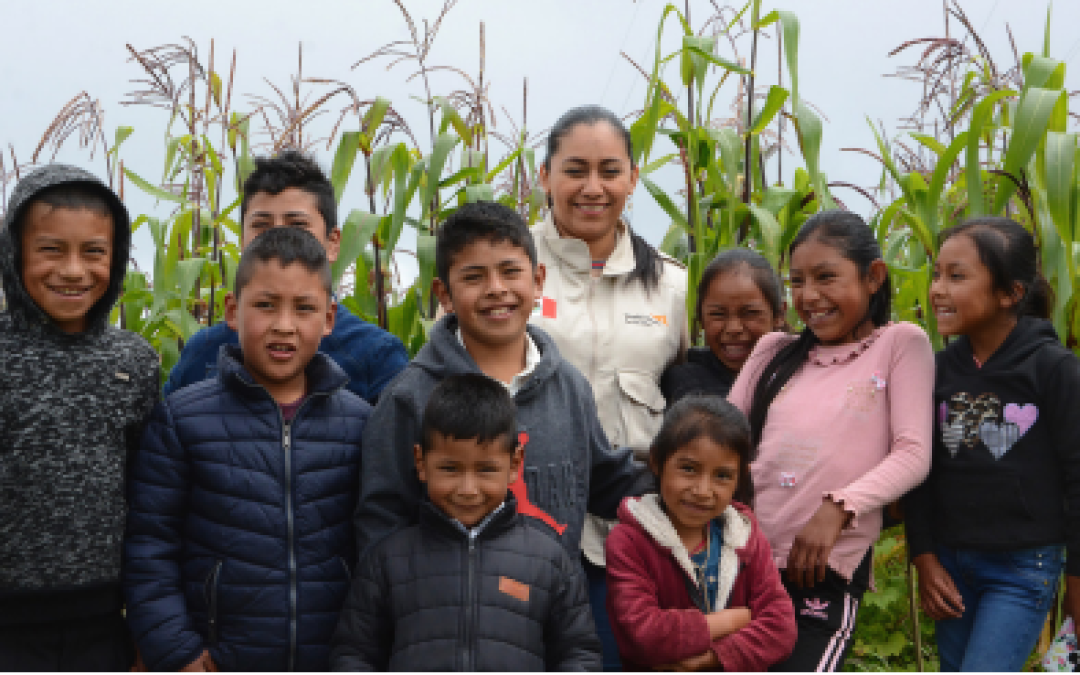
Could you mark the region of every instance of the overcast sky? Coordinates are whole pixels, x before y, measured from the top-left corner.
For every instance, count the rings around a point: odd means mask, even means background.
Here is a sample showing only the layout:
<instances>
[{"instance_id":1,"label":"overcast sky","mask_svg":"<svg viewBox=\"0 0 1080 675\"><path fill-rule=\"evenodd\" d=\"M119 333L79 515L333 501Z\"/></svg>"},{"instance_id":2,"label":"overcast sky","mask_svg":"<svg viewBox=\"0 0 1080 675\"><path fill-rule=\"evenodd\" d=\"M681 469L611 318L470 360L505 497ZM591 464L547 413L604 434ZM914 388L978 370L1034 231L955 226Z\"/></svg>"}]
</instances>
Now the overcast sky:
<instances>
[{"instance_id":1,"label":"overcast sky","mask_svg":"<svg viewBox=\"0 0 1080 675\"><path fill-rule=\"evenodd\" d=\"M238 61L233 106L241 110L254 106L248 95L271 96L272 90L264 78L285 89L296 70L298 45L303 42L304 76L345 80L364 98L386 96L409 120L422 146L429 142L419 80L408 81L409 63L386 72L387 61L351 65L388 41L408 38L407 24L391 0L285 2L280 0L188 0L168 3L145 0L87 2L80 0L0 0L0 84L0 143L11 144L22 161L27 161L55 113L76 94L84 90L105 105L108 137L118 125L131 125L136 131L121 150L126 166L152 180L161 176L167 112L151 108L120 105L141 69L128 59L127 42L140 50L190 37L205 55L214 37L219 65L235 47ZM580 104L599 103L621 115L643 107L644 79L619 53L624 51L647 68L652 62L663 0L460 0L446 19L431 54L430 64L455 66L475 77L479 63L479 23L486 22L486 80L498 112L497 131L510 131L502 110L504 106L520 125L523 79L528 78L528 129L534 133L548 128L563 111ZM792 9L801 18L800 91L826 115L821 164L831 180L871 186L881 173L874 161L841 148L874 146L866 117L881 122L895 135L899 118L914 111L921 87L885 76L917 61L918 48L890 58L887 53L907 40L944 35L941 0L791 0L776 3L766 0L763 10ZM1045 3L966 0L960 2L1003 70L1014 63L1005 28L1009 24L1020 52L1041 50L1046 9ZM1080 2L1058 2L1051 27L1052 54L1073 64L1080 53ZM640 186L633 203L633 227L658 244L670 223ZM773 38L760 42L759 88L776 83L776 42ZM99 151L93 160L71 140L58 158L104 172ZM437 16L443 0L405 0L417 24ZM168 212L130 187L126 197L133 212ZM855 193L838 187L835 194L853 209L868 216L872 205ZM444 73L432 77L437 95L461 88L460 76ZM696 28L712 13L712 1L691 0L691 19ZM149 235L136 237L136 258L145 270L151 266ZM729 116L734 84L722 90L717 116ZM348 190L341 210L362 207L360 189ZM669 21L663 45L666 54L678 43L678 29ZM785 174L802 162L797 156L784 156ZM328 170L333 154L322 147L318 158ZM673 190L679 177L671 172L661 179ZM732 46L721 43L719 54L732 59ZM670 142L659 138L656 151L669 152ZM749 43L741 40L739 54L749 56ZM1080 89L1069 71L1069 90ZM666 78L676 84L677 70L672 68Z\"/></svg>"}]
</instances>

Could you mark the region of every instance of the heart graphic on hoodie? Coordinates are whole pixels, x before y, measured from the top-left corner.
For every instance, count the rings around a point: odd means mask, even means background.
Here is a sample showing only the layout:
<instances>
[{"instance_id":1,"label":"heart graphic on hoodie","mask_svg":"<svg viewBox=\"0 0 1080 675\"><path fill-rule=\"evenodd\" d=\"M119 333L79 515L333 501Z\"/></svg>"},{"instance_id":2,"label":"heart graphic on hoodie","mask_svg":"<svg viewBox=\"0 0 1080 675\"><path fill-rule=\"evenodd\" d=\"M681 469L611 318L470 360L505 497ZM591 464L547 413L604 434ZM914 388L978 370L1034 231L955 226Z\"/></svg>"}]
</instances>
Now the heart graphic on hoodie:
<instances>
[{"instance_id":1,"label":"heart graphic on hoodie","mask_svg":"<svg viewBox=\"0 0 1080 675\"><path fill-rule=\"evenodd\" d=\"M1020 438L1023 434L1018 425L1010 422L1001 424L987 423L980 424L979 435L984 444L996 460L1000 460Z\"/></svg>"},{"instance_id":2,"label":"heart graphic on hoodie","mask_svg":"<svg viewBox=\"0 0 1080 675\"><path fill-rule=\"evenodd\" d=\"M964 423L959 421L951 424L942 424L942 435L944 443L949 452L951 457L955 457L958 451L960 445L964 437Z\"/></svg>"},{"instance_id":3,"label":"heart graphic on hoodie","mask_svg":"<svg viewBox=\"0 0 1080 675\"><path fill-rule=\"evenodd\" d=\"M1022 435L1028 431L1038 418L1038 409L1036 405L1032 404L1019 405L1010 403L1005 406L1004 413L1005 420L1018 426Z\"/></svg>"},{"instance_id":4,"label":"heart graphic on hoodie","mask_svg":"<svg viewBox=\"0 0 1080 675\"><path fill-rule=\"evenodd\" d=\"M942 426L943 439L954 457L958 451L960 445L972 449L980 439L980 426L987 423L997 424L1002 422L1001 403L994 393L983 393L976 397L966 392L958 392L949 398L947 408L947 417Z\"/></svg>"}]
</instances>

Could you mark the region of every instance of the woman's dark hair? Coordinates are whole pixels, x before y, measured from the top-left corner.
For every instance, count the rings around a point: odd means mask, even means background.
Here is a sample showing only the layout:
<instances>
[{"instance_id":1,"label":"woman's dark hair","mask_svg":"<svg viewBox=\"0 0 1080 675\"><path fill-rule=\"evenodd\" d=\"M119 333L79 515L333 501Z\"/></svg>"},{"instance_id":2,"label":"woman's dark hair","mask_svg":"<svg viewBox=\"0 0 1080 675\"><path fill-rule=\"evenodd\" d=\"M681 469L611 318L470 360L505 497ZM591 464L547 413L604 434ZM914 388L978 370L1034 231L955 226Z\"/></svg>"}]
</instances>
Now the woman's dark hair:
<instances>
[{"instance_id":1,"label":"woman's dark hair","mask_svg":"<svg viewBox=\"0 0 1080 675\"><path fill-rule=\"evenodd\" d=\"M723 398L715 395L692 394L682 398L672 405L665 414L662 425L650 448L650 464L659 479L668 459L680 448L703 436L738 455L739 459L738 483L733 498L748 506L752 506L754 492L750 472L751 443L749 426L745 417L735 406Z\"/></svg>"},{"instance_id":2,"label":"woman's dark hair","mask_svg":"<svg viewBox=\"0 0 1080 675\"><path fill-rule=\"evenodd\" d=\"M789 256L801 245L812 238L837 249L843 257L855 263L862 275L868 274L872 263L882 258L881 249L872 231L861 217L851 212L834 210L821 212L810 217L802 226L789 248ZM781 348L761 373L753 393L749 417L755 456L770 405L781 390L807 359L811 350L819 341L808 326L795 341ZM887 275L884 282L870 298L866 317L876 328L887 324L891 318L891 283Z\"/></svg>"},{"instance_id":3,"label":"woman's dark hair","mask_svg":"<svg viewBox=\"0 0 1080 675\"><path fill-rule=\"evenodd\" d=\"M1023 286L1024 295L1014 308L1016 316L1034 316L1040 318L1050 318L1053 301L1053 293L1048 283L1038 271L1038 256L1033 236L1023 226L1011 219L1003 217L979 217L966 220L942 232L940 244L959 234L964 234L973 241L981 262L990 272L994 290L1013 295L1016 282Z\"/></svg>"},{"instance_id":4,"label":"woman's dark hair","mask_svg":"<svg viewBox=\"0 0 1080 675\"><path fill-rule=\"evenodd\" d=\"M767 259L761 254L749 248L737 247L721 251L704 269L697 287L696 314L698 321L702 323L702 304L709 287L716 277L744 266L748 267L751 278L764 297L775 317L783 317L784 311L783 307L782 284L779 276Z\"/></svg>"},{"instance_id":5,"label":"woman's dark hair","mask_svg":"<svg viewBox=\"0 0 1080 675\"><path fill-rule=\"evenodd\" d=\"M582 124L592 125L602 122L609 124L623 140L632 169L635 165L633 147L630 132L620 118L610 111L602 107L594 105L586 105L569 110L558 119L547 136L546 153L543 165L550 175L552 157L556 154L563 138L575 127ZM641 281L647 292L658 287L663 265L660 254L627 225L627 232L630 236L635 262L635 268L627 278L627 282ZM549 208L551 203L549 195Z\"/></svg>"}]
</instances>

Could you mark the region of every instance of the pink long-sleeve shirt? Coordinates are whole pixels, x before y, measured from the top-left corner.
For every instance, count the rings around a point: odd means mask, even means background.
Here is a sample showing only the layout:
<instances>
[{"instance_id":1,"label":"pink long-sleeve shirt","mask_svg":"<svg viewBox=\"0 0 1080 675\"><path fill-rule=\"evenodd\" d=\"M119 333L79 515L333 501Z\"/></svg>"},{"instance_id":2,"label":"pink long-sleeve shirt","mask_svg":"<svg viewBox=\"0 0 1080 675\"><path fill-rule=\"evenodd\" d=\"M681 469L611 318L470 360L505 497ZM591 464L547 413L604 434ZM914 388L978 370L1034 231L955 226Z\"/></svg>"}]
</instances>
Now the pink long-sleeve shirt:
<instances>
[{"instance_id":1,"label":"pink long-sleeve shirt","mask_svg":"<svg viewBox=\"0 0 1080 675\"><path fill-rule=\"evenodd\" d=\"M862 341L838 346L818 346L772 402L767 415L756 460L750 465L755 491L754 512L772 548L775 563L784 570L793 541L826 497L842 505L853 517L829 555L829 566L848 580L879 535L882 521L882 507L896 500L924 480L930 469L934 372L934 358L930 343L922 329L910 323L894 323L879 328ZM774 332L762 338L739 374L728 399L747 415L760 374L779 349L796 337Z\"/></svg>"}]
</instances>

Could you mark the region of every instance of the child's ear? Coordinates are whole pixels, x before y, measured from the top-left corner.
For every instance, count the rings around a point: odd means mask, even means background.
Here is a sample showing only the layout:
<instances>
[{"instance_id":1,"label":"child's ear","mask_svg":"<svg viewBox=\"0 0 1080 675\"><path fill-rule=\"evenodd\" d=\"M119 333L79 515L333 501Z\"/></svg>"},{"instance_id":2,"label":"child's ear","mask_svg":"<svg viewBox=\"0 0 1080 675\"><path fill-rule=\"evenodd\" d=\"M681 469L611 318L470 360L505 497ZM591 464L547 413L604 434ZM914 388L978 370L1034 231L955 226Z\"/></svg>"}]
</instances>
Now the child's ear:
<instances>
[{"instance_id":1,"label":"child's ear","mask_svg":"<svg viewBox=\"0 0 1080 675\"><path fill-rule=\"evenodd\" d=\"M538 262L533 269L535 289L534 296L534 300L541 300L543 293L543 288L546 277L546 268L544 264Z\"/></svg>"},{"instance_id":2,"label":"child's ear","mask_svg":"<svg viewBox=\"0 0 1080 675\"><path fill-rule=\"evenodd\" d=\"M1014 282L1011 294L999 291L996 293L998 297L999 305L1002 309L1009 310L1013 309L1025 296L1025 289L1022 283L1018 282Z\"/></svg>"},{"instance_id":3,"label":"child's ear","mask_svg":"<svg viewBox=\"0 0 1080 675\"><path fill-rule=\"evenodd\" d=\"M337 304L332 298L328 298L328 305L326 315L326 322L323 333L324 337L329 336L332 332L335 324Z\"/></svg>"},{"instance_id":4,"label":"child's ear","mask_svg":"<svg viewBox=\"0 0 1080 675\"><path fill-rule=\"evenodd\" d=\"M656 463L654 457L650 454L647 461L648 468L658 479L660 473L659 468Z\"/></svg>"},{"instance_id":5,"label":"child's ear","mask_svg":"<svg viewBox=\"0 0 1080 675\"><path fill-rule=\"evenodd\" d=\"M868 272L868 279L870 286L870 290L871 294L876 293L885 282L889 274L888 265L881 259L875 259L870 265Z\"/></svg>"},{"instance_id":6,"label":"child's ear","mask_svg":"<svg viewBox=\"0 0 1080 675\"><path fill-rule=\"evenodd\" d=\"M229 293L225 296L224 303L224 316L229 328L235 331L238 330L238 297L233 293Z\"/></svg>"},{"instance_id":7,"label":"child's ear","mask_svg":"<svg viewBox=\"0 0 1080 675\"><path fill-rule=\"evenodd\" d=\"M337 261L340 252L341 232L340 228L334 228L329 233L327 237L326 251L328 260L332 264Z\"/></svg>"},{"instance_id":8,"label":"child's ear","mask_svg":"<svg viewBox=\"0 0 1080 675\"><path fill-rule=\"evenodd\" d=\"M511 479L509 484L514 484L517 480L523 460L523 446L519 444L516 444L511 457L510 470L511 468Z\"/></svg>"},{"instance_id":9,"label":"child's ear","mask_svg":"<svg viewBox=\"0 0 1080 675\"><path fill-rule=\"evenodd\" d=\"M415 465L420 482L426 483L426 473L423 458L423 450L420 444L415 444L413 449L414 453L414 459Z\"/></svg>"},{"instance_id":10,"label":"child's ear","mask_svg":"<svg viewBox=\"0 0 1080 675\"><path fill-rule=\"evenodd\" d=\"M432 282L432 290L438 300L440 305L446 314L454 313L452 298L449 289L448 285L443 282L441 278L435 277Z\"/></svg>"}]
</instances>

